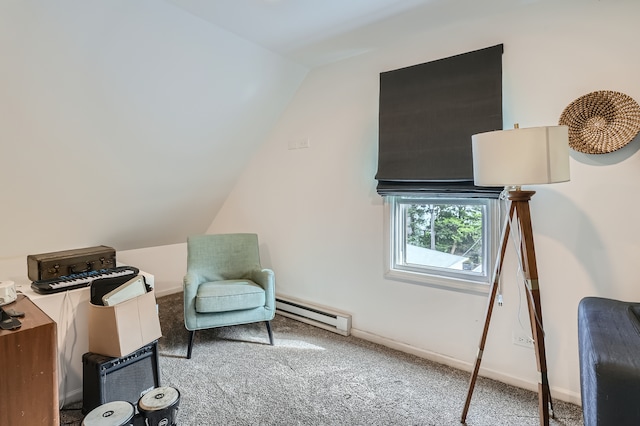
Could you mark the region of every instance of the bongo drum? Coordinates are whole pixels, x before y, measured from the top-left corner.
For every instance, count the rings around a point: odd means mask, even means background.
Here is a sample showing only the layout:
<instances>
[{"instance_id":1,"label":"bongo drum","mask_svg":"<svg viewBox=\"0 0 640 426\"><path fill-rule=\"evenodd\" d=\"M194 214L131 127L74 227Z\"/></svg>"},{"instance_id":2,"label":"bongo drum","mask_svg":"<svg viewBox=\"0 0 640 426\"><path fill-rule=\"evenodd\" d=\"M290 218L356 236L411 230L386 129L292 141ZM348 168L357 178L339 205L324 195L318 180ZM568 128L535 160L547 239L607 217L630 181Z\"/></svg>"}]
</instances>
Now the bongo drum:
<instances>
[{"instance_id":1,"label":"bongo drum","mask_svg":"<svg viewBox=\"0 0 640 426\"><path fill-rule=\"evenodd\" d=\"M114 401L99 406L88 413L83 420L82 426L132 426L135 412L135 408L134 405L126 401Z\"/></svg>"},{"instance_id":2,"label":"bongo drum","mask_svg":"<svg viewBox=\"0 0 640 426\"><path fill-rule=\"evenodd\" d=\"M142 396L138 402L138 409L140 413L145 420L147 426L175 426L178 407L180 399L180 394L178 390L172 387L163 386L153 389Z\"/></svg>"}]
</instances>

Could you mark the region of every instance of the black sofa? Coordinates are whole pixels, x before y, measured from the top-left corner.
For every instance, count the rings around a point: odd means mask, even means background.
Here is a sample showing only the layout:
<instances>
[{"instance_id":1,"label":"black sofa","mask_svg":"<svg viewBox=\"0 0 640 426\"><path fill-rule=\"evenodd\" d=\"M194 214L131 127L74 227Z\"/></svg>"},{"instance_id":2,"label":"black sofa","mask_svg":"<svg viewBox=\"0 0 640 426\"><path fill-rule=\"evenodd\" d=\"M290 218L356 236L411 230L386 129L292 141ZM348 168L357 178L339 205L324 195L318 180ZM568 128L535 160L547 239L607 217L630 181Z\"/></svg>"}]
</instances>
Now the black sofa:
<instances>
[{"instance_id":1,"label":"black sofa","mask_svg":"<svg viewBox=\"0 0 640 426\"><path fill-rule=\"evenodd\" d=\"M640 425L640 304L596 297L586 297L579 302L578 313L579 361L583 417L585 426L613 426Z\"/></svg>"}]
</instances>

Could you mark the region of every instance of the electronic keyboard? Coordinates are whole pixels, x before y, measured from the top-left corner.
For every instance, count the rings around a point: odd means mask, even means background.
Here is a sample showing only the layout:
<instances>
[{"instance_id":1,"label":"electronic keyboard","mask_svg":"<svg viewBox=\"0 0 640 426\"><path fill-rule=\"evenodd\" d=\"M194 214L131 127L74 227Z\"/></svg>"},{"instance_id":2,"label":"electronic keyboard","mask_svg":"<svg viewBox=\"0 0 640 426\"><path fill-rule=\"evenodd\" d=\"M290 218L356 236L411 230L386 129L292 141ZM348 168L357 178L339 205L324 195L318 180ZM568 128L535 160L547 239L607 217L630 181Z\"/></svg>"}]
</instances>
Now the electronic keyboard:
<instances>
[{"instance_id":1,"label":"electronic keyboard","mask_svg":"<svg viewBox=\"0 0 640 426\"><path fill-rule=\"evenodd\" d=\"M53 279L36 281L32 282L31 287L34 291L40 294L49 294L86 287L90 286L93 281L98 279L120 277L128 277L132 278L139 274L139 269L131 266L118 266L120 267L109 268L73 274Z\"/></svg>"}]
</instances>

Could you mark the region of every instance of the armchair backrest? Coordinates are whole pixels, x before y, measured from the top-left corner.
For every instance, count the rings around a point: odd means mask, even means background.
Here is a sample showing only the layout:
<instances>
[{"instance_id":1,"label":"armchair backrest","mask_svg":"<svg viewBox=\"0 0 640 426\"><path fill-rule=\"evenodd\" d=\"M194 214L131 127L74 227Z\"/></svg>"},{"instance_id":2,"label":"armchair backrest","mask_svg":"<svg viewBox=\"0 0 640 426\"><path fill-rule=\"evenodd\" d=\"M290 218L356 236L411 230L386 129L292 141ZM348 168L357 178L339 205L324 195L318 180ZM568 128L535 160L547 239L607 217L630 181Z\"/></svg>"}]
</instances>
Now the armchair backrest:
<instances>
[{"instance_id":1,"label":"armchair backrest","mask_svg":"<svg viewBox=\"0 0 640 426\"><path fill-rule=\"evenodd\" d=\"M208 281L249 278L251 270L260 269L258 238L256 234L240 233L236 234L208 234L189 237L187 241L188 254L187 259L187 272L195 273Z\"/></svg>"}]
</instances>

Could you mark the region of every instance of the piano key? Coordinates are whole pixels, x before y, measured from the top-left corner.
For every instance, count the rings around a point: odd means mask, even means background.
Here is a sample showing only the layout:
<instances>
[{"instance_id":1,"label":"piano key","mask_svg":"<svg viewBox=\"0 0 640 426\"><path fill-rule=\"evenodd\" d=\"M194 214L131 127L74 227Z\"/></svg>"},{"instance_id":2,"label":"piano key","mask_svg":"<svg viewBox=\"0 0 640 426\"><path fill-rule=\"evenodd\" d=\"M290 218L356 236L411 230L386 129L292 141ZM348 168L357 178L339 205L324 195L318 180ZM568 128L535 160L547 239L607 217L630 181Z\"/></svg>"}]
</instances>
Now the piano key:
<instances>
[{"instance_id":1,"label":"piano key","mask_svg":"<svg viewBox=\"0 0 640 426\"><path fill-rule=\"evenodd\" d=\"M117 277L128 275L134 276L139 273L138 268L127 266L122 266L118 267L93 271L89 271L48 280L36 281L32 282L31 287L34 291L40 294L48 294L90 286L93 281L99 279Z\"/></svg>"}]
</instances>

